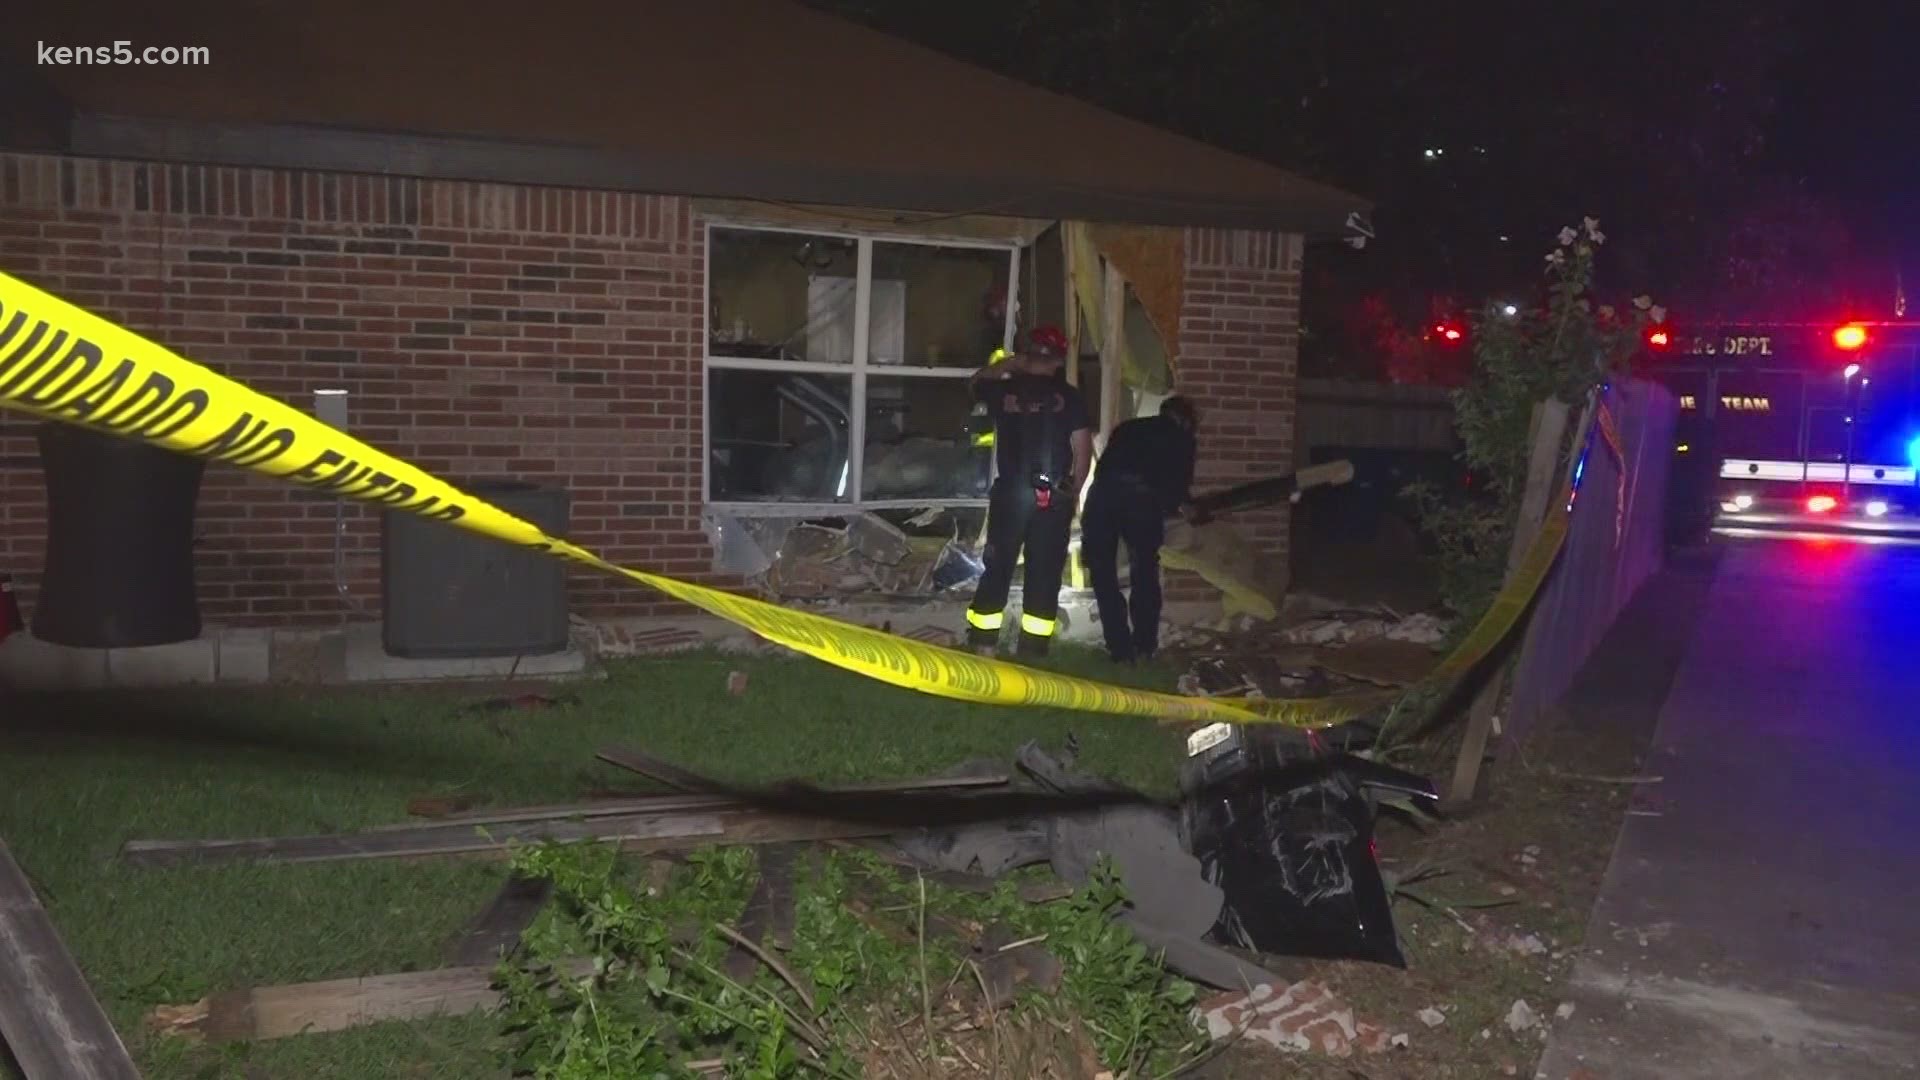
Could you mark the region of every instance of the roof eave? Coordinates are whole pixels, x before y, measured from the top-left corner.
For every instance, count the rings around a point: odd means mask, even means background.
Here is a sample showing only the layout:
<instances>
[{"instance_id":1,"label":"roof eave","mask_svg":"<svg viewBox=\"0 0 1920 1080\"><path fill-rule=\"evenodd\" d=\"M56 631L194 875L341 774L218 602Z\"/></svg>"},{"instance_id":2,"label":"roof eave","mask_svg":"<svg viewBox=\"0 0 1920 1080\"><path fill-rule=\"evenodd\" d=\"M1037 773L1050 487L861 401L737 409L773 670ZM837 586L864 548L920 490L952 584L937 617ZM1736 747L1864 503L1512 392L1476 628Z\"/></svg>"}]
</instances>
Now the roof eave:
<instances>
[{"instance_id":1,"label":"roof eave","mask_svg":"<svg viewBox=\"0 0 1920 1080\"><path fill-rule=\"evenodd\" d=\"M1207 201L1120 189L1076 190L1016 187L995 179L905 174L887 175L752 162L700 160L634 151L489 138L363 131L300 125L209 123L81 113L73 116L68 143L73 154L171 163L274 168L839 205L919 213L971 213L1155 225L1275 230L1315 237L1345 235L1353 216L1371 211L1366 201L1318 186L1302 197L1258 201Z\"/></svg>"}]
</instances>

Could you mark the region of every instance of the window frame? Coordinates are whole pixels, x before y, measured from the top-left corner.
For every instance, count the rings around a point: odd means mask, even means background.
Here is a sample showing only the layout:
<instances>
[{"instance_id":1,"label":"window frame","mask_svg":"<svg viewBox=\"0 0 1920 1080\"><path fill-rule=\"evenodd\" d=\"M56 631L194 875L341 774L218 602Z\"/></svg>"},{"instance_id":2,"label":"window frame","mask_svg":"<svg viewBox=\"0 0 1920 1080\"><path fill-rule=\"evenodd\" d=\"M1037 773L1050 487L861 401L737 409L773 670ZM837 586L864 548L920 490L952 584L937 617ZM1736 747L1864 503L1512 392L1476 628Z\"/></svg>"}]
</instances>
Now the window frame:
<instances>
[{"instance_id":1,"label":"window frame","mask_svg":"<svg viewBox=\"0 0 1920 1080\"><path fill-rule=\"evenodd\" d=\"M1003 242L915 234L861 233L709 218L703 225L704 251L700 313L701 387L701 498L703 507L737 516L836 516L875 510L931 507L985 507L986 498L863 499L868 379L872 374L885 378L967 379L978 367L935 368L869 364L874 247L876 243L1004 251L1008 259L1008 295L1001 347L1013 348L1023 247L1016 239ZM717 356L712 351L712 254L715 231L785 234L851 240L857 244L852 363L848 364L813 361ZM842 501L715 500L711 488L712 456L711 377L714 370L742 370L824 374L850 377L847 484L850 497Z\"/></svg>"}]
</instances>

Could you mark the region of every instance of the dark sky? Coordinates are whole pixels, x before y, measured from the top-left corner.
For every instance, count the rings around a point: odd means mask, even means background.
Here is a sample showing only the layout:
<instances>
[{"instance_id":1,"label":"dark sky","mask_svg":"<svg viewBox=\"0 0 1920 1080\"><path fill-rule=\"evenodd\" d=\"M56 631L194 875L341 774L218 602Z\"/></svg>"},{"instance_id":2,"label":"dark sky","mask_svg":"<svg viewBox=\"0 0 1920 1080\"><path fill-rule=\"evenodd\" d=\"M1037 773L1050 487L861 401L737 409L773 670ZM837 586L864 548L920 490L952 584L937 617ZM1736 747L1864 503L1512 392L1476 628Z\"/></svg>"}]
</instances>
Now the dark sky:
<instances>
[{"instance_id":1,"label":"dark sky","mask_svg":"<svg viewBox=\"0 0 1920 1080\"><path fill-rule=\"evenodd\" d=\"M1780 72L1780 99L1773 125L1771 161L1778 167L1802 175L1820 193L1845 199L1911 202L1920 194L1920 6L1891 0L1876 4L1849 0L1825 3L1801 1L1794 6L1792 25L1794 51Z\"/></svg>"}]
</instances>

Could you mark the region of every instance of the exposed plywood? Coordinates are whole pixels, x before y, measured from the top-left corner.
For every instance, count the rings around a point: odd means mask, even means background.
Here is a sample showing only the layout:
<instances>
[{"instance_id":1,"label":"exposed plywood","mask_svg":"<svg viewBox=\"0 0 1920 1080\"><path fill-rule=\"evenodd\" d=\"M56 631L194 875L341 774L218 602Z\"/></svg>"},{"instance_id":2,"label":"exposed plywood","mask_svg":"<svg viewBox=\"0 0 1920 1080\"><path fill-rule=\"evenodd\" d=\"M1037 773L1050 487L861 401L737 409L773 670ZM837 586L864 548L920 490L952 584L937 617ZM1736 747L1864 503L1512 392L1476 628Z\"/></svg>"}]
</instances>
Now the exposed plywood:
<instances>
[{"instance_id":1,"label":"exposed plywood","mask_svg":"<svg viewBox=\"0 0 1920 1080\"><path fill-rule=\"evenodd\" d=\"M1098 253L1115 265L1134 292L1165 347L1170 362L1177 365L1178 335L1184 291L1185 250L1183 230L1169 227L1095 224L1088 229Z\"/></svg>"}]
</instances>

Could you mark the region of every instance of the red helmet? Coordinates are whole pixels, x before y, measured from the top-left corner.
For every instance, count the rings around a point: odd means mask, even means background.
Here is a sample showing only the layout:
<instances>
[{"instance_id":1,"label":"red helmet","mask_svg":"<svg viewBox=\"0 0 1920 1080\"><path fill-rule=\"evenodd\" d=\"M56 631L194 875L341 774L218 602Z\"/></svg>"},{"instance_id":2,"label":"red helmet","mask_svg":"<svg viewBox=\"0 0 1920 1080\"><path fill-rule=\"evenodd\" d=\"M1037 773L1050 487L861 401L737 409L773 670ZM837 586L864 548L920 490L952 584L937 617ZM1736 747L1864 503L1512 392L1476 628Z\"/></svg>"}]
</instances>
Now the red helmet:
<instances>
[{"instance_id":1,"label":"red helmet","mask_svg":"<svg viewBox=\"0 0 1920 1080\"><path fill-rule=\"evenodd\" d=\"M1058 326L1044 325L1032 330L1029 335L1029 348L1034 354L1056 359L1065 359L1069 348L1069 342L1065 333Z\"/></svg>"}]
</instances>

